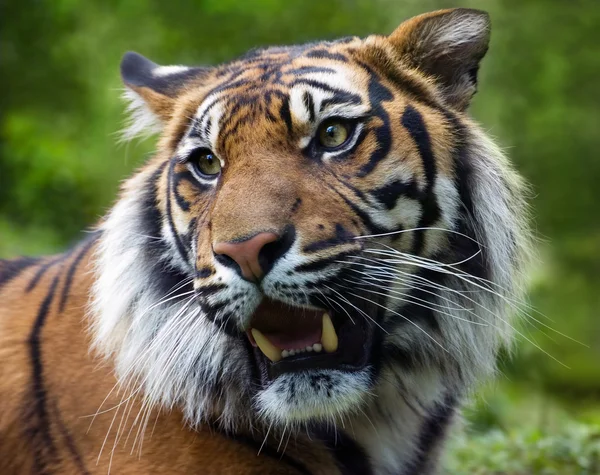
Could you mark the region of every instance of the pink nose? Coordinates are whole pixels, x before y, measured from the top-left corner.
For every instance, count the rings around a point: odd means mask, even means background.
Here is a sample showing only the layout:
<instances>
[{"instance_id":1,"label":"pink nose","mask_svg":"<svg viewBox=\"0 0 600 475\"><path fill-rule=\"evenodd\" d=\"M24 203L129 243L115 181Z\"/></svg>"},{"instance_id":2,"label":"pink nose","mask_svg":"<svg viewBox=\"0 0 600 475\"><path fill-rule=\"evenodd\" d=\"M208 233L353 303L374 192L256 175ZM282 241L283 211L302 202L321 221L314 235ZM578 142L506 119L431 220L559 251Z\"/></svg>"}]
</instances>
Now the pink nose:
<instances>
[{"instance_id":1,"label":"pink nose","mask_svg":"<svg viewBox=\"0 0 600 475\"><path fill-rule=\"evenodd\" d=\"M221 242L214 244L213 249L215 254L226 255L235 261L240 267L243 277L249 280L259 280L263 275L263 270L260 265L259 258L260 252L265 245L277 241L280 237L272 232L261 232L246 240L239 242Z\"/></svg>"}]
</instances>

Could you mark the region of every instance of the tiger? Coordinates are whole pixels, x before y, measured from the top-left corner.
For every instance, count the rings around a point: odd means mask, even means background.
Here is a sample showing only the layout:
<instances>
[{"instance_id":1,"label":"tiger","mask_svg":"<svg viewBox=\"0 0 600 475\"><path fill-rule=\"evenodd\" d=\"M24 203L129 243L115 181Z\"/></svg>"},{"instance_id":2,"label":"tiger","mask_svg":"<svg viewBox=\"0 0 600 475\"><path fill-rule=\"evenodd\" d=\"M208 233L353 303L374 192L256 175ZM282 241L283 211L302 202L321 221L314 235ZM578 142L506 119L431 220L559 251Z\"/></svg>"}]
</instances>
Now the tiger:
<instances>
[{"instance_id":1,"label":"tiger","mask_svg":"<svg viewBox=\"0 0 600 475\"><path fill-rule=\"evenodd\" d=\"M3 260L0 266L0 474L75 474L435 474L441 469L444 449L464 405L478 383L494 375L499 352L511 347L530 255L527 186L501 150L468 113L490 37L490 15L478 10L460 8L428 12L405 21L390 34L258 48L219 66L161 66L134 52L124 54L120 67L130 119L123 137L158 134L156 152L123 184L117 201L74 248L56 256Z\"/></svg>"}]
</instances>

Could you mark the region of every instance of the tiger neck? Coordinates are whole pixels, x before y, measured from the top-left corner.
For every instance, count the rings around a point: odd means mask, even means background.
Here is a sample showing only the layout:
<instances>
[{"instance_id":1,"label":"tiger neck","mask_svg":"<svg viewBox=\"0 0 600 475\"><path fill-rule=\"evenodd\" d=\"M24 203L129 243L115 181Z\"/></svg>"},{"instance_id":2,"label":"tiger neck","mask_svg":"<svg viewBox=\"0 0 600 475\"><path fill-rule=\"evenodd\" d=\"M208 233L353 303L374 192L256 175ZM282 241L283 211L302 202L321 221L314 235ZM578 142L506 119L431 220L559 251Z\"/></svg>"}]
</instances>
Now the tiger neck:
<instances>
[{"instance_id":1,"label":"tiger neck","mask_svg":"<svg viewBox=\"0 0 600 475\"><path fill-rule=\"evenodd\" d=\"M404 379L402 386L390 376L383 378L386 382L381 385L369 406L346 424L346 431L363 450L370 468L370 473L379 474L427 475L436 473L443 446L456 415L458 403L457 397L449 393L440 377L435 377L431 375L417 375ZM351 471L348 473L364 473L359 471ZM410 380L412 387L405 385Z\"/></svg>"}]
</instances>

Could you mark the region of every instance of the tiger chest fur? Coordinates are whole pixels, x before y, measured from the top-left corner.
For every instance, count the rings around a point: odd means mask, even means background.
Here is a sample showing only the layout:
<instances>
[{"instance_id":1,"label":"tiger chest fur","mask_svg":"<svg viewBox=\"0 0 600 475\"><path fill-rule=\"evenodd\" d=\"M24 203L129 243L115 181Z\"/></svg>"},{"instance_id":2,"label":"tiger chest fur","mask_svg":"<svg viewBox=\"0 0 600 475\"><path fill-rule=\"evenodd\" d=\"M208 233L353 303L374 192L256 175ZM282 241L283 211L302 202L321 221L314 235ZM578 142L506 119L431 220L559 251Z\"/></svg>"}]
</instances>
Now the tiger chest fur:
<instances>
[{"instance_id":1,"label":"tiger chest fur","mask_svg":"<svg viewBox=\"0 0 600 475\"><path fill-rule=\"evenodd\" d=\"M124 184L118 200L88 239L68 253L52 258L11 260L0 264L0 473L192 473L431 474L438 469L441 448L461 402L474 383L493 372L497 349L510 339L509 322L527 250L528 237L521 181L499 149L465 113L476 88L478 66L488 46L490 26L487 14L466 8L429 13L406 21L390 35L253 50L238 60L215 67L159 66L136 53L126 53L120 66L132 112L127 138L150 131L161 133L156 154Z\"/></svg>"}]
</instances>

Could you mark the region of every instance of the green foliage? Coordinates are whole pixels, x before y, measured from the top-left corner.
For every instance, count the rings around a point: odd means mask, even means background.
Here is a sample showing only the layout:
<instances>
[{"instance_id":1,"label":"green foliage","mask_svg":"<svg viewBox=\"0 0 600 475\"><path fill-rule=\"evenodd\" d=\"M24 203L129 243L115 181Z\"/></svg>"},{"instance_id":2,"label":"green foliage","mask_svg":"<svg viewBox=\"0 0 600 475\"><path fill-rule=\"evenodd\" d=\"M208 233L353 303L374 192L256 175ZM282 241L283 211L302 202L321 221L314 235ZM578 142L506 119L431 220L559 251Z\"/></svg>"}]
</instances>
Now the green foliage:
<instances>
[{"instance_id":1,"label":"green foliage","mask_svg":"<svg viewBox=\"0 0 600 475\"><path fill-rule=\"evenodd\" d=\"M445 466L448 475L594 475L600 473L600 427L571 422L558 433L548 434L538 429L513 430L509 432L496 430L481 434L461 434L453 439Z\"/></svg>"},{"instance_id":2,"label":"green foliage","mask_svg":"<svg viewBox=\"0 0 600 475\"><path fill-rule=\"evenodd\" d=\"M531 384L518 385L500 379L500 383L481 390L477 397L465 410L466 423L453 434L446 455L444 474L455 475L600 475L600 409L595 401L581 402L570 407L547 392L539 391Z\"/></svg>"}]
</instances>

